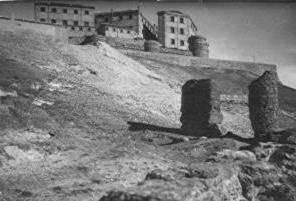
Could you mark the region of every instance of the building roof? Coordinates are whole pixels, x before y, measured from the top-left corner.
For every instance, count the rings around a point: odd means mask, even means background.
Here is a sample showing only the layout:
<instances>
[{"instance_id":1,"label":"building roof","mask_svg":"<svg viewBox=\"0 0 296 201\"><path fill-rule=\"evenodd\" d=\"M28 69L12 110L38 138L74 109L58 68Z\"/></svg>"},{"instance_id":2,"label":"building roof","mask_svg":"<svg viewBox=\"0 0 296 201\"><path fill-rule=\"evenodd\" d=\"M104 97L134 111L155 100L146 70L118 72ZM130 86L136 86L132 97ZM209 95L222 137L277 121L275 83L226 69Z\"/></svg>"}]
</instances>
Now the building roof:
<instances>
[{"instance_id":1,"label":"building roof","mask_svg":"<svg viewBox=\"0 0 296 201\"><path fill-rule=\"evenodd\" d=\"M47 3L43 2L45 3L41 2L43 3L35 3L35 5L39 5L43 6L41 5L48 6L52 6L63 7L67 7L82 8L95 9L95 7L91 6L87 6L74 4L70 4L58 3Z\"/></svg>"},{"instance_id":2,"label":"building roof","mask_svg":"<svg viewBox=\"0 0 296 201\"><path fill-rule=\"evenodd\" d=\"M176 10L171 10L169 11L160 11L156 13L159 15L167 14L170 15L176 15L186 17L191 17L188 15L183 13L183 12Z\"/></svg>"},{"instance_id":3,"label":"building roof","mask_svg":"<svg viewBox=\"0 0 296 201\"><path fill-rule=\"evenodd\" d=\"M121 11L112 11L108 12L96 13L95 16L109 16L114 15L112 16L116 15L114 16L124 14L138 13L140 11L138 10L123 10Z\"/></svg>"}]
</instances>

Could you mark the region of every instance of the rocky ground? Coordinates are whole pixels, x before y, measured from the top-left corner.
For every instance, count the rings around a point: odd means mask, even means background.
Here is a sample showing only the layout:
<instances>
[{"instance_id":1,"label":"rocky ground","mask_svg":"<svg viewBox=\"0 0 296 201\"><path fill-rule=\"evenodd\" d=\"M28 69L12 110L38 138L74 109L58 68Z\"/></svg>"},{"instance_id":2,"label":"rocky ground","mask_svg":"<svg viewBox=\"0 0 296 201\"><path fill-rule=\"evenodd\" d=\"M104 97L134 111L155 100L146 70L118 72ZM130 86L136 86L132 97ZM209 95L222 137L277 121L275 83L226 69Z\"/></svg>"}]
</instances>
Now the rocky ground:
<instances>
[{"instance_id":1,"label":"rocky ground","mask_svg":"<svg viewBox=\"0 0 296 201\"><path fill-rule=\"evenodd\" d=\"M218 138L195 137L181 135L179 127L181 87L184 80L188 79L196 73L197 77L227 77L228 72L215 71L210 69L203 72L197 69L185 69L167 64L162 67L158 64L129 58L103 42L99 42L94 45L72 45L54 38L28 31L0 27L0 179L0 200L10 201L21 200L105 200L155 200L250 201L263 200L290 201L295 200L296 173L294 129L280 133L277 142L254 143L252 139L253 134L248 117L248 106L243 103L222 102L222 111L224 119L220 127L225 135ZM281 116L282 127L288 128L296 123L293 114L292 98L285 97L287 107L292 108ZM240 79L244 76L242 91L247 83L254 78L238 73L236 78ZM291 96L296 92L289 88ZM235 90L235 85L230 86Z\"/></svg>"}]
</instances>

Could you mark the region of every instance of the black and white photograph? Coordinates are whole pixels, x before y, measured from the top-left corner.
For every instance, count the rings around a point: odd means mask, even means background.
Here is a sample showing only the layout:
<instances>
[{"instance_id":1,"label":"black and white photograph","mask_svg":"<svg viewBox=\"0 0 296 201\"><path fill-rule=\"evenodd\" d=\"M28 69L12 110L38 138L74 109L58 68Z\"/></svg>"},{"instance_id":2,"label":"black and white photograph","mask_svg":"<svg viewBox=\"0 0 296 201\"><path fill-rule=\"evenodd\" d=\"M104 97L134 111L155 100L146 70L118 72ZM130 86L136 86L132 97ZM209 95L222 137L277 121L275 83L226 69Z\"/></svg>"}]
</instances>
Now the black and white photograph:
<instances>
[{"instance_id":1,"label":"black and white photograph","mask_svg":"<svg viewBox=\"0 0 296 201\"><path fill-rule=\"evenodd\" d=\"M0 201L296 201L296 0L110 0L0 0Z\"/></svg>"}]
</instances>

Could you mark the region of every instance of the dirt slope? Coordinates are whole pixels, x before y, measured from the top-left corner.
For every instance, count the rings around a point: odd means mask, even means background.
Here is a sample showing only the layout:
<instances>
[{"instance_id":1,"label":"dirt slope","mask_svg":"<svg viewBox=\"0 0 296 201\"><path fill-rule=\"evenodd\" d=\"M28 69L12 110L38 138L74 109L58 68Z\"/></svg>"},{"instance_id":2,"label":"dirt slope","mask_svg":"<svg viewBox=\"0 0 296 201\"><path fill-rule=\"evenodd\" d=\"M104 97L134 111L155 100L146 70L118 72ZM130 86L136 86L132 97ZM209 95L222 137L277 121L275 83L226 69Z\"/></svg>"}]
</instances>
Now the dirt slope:
<instances>
[{"instance_id":1,"label":"dirt slope","mask_svg":"<svg viewBox=\"0 0 296 201\"><path fill-rule=\"evenodd\" d=\"M257 163L260 170L265 168L251 151L239 151L240 148L249 145L243 140L238 140L233 137L220 139L195 139L179 135L180 84L192 73L175 67L176 75L165 66L156 70L151 66L127 57L104 43L99 43L97 47L88 45L82 46L71 45L48 36L29 31L4 29L0 27L0 183L0 199L10 200L98 200L110 190L130 192L138 192L141 196L151 196L164 200L230 200L237 201L254 199L261 195L253 185L247 178L252 172L245 166ZM226 103L223 106L224 121L223 128L227 131L231 130L245 137L250 137L251 133L245 105L232 106ZM277 188L269 188L267 181L265 191L277 192ZM289 192L294 188L289 186L291 182L284 182ZM272 170L278 170L276 165L267 163ZM279 177L269 179L273 182L284 178ZM265 156L270 157L275 149ZM197 75L199 71L191 68ZM279 154L286 153L284 148ZM202 73L211 74L210 70ZM291 159L294 153L290 151ZM241 72L239 79L244 76ZM179 73L180 79L176 79Z\"/></svg>"}]
</instances>

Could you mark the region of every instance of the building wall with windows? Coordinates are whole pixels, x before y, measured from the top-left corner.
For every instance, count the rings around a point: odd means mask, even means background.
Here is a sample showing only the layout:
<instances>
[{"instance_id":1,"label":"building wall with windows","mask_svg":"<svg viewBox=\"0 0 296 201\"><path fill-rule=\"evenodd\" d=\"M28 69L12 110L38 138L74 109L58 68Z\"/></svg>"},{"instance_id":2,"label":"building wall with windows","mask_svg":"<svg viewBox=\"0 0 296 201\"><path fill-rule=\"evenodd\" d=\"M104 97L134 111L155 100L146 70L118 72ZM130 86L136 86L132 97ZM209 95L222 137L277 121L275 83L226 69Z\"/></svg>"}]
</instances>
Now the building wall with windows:
<instances>
[{"instance_id":1,"label":"building wall with windows","mask_svg":"<svg viewBox=\"0 0 296 201\"><path fill-rule=\"evenodd\" d=\"M158 39L159 41L164 47L169 48L175 48L183 50L188 50L188 38L193 35L197 35L197 28L196 26L190 17L190 16L184 14L178 11L162 11L158 12Z\"/></svg>"},{"instance_id":2,"label":"building wall with windows","mask_svg":"<svg viewBox=\"0 0 296 201\"><path fill-rule=\"evenodd\" d=\"M121 38L128 38L132 39L136 37L137 37L137 32L135 30L131 29L128 27L120 26L112 24L108 24L104 23L105 24L101 24L100 29L99 27L98 33L108 37Z\"/></svg>"},{"instance_id":3,"label":"building wall with windows","mask_svg":"<svg viewBox=\"0 0 296 201\"><path fill-rule=\"evenodd\" d=\"M112 24L118 26L124 27L137 33L137 37L143 37L142 31L143 29L143 24L141 18L141 16L139 10L129 10L119 11L113 12L112 10L109 12L103 13L99 13L95 15L95 26L98 31L102 28L100 27L105 25L103 24Z\"/></svg>"},{"instance_id":4,"label":"building wall with windows","mask_svg":"<svg viewBox=\"0 0 296 201\"><path fill-rule=\"evenodd\" d=\"M58 25L62 25L68 28L73 31L89 31L93 30L94 24L94 13L95 7L86 6L69 4L55 3L35 3L35 21L43 23L53 24Z\"/></svg>"}]
</instances>

